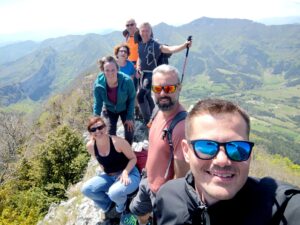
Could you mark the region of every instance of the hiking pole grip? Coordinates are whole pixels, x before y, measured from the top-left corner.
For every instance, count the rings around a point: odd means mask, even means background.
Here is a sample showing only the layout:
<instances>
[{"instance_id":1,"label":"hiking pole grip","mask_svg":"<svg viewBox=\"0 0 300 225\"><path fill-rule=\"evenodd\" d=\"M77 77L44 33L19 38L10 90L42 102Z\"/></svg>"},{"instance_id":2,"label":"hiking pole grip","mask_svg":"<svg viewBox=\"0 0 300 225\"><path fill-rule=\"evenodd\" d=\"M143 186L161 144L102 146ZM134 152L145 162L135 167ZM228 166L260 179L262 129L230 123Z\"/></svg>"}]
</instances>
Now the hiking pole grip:
<instances>
[{"instance_id":1,"label":"hiking pole grip","mask_svg":"<svg viewBox=\"0 0 300 225\"><path fill-rule=\"evenodd\" d=\"M187 41L191 41L192 40L192 36L190 36L192 35L188 36ZM187 46L186 57L188 56L189 50L189 46Z\"/></svg>"},{"instance_id":2,"label":"hiking pole grip","mask_svg":"<svg viewBox=\"0 0 300 225\"><path fill-rule=\"evenodd\" d=\"M189 45L186 47L187 51L186 49L186 54L184 63L183 68L182 75L180 83L184 82L183 81L184 74L187 60L188 55L189 51ZM190 36L192 35L188 36L187 41L191 41L192 40L192 36Z\"/></svg>"}]
</instances>

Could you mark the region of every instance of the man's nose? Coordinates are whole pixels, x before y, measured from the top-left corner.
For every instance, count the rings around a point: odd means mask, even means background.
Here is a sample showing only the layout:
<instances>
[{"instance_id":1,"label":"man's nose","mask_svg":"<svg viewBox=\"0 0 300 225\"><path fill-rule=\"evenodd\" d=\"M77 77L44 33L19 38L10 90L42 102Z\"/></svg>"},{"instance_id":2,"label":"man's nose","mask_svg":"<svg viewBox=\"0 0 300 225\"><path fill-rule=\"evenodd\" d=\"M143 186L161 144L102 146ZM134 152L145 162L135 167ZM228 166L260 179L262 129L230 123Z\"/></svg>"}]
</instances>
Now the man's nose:
<instances>
[{"instance_id":1,"label":"man's nose","mask_svg":"<svg viewBox=\"0 0 300 225\"><path fill-rule=\"evenodd\" d=\"M231 164L231 160L228 157L223 146L220 146L219 152L217 154L214 159L213 158L215 164L219 165L221 167L227 166L227 165Z\"/></svg>"}]
</instances>

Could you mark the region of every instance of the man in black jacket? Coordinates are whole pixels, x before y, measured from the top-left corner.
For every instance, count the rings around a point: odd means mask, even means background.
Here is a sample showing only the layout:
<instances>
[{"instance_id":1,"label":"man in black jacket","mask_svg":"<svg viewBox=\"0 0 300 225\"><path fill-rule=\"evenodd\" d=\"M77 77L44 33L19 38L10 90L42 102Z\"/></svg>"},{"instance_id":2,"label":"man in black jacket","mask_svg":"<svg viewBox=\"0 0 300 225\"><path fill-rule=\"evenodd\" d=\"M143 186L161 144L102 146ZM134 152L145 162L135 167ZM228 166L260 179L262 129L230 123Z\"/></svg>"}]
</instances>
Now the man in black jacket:
<instances>
[{"instance_id":1,"label":"man in black jacket","mask_svg":"<svg viewBox=\"0 0 300 225\"><path fill-rule=\"evenodd\" d=\"M291 225L299 224L300 218L300 190L287 184L282 183L270 178L257 179L248 177L250 164L251 153L254 143L249 141L250 125L250 119L246 112L231 102L224 100L209 99L200 101L193 107L186 120L186 138L182 142L185 160L190 164L191 172L184 178L170 181L160 188L156 200L155 214L159 225L194 224L217 225L282 225L286 224Z\"/></svg>"},{"instance_id":2,"label":"man in black jacket","mask_svg":"<svg viewBox=\"0 0 300 225\"><path fill-rule=\"evenodd\" d=\"M138 45L138 53L137 70L141 72L142 75L141 80L141 88L137 95L137 99L143 118L145 125L149 122L153 110L155 106L154 102L151 96L152 76L152 72L159 64L161 53L170 54L176 53L182 51L188 47L191 47L193 41L188 40L183 43L179 45L174 45L170 46L159 43L153 39L152 27L149 22L144 22L139 26L139 30L140 38Z\"/></svg>"}]
</instances>

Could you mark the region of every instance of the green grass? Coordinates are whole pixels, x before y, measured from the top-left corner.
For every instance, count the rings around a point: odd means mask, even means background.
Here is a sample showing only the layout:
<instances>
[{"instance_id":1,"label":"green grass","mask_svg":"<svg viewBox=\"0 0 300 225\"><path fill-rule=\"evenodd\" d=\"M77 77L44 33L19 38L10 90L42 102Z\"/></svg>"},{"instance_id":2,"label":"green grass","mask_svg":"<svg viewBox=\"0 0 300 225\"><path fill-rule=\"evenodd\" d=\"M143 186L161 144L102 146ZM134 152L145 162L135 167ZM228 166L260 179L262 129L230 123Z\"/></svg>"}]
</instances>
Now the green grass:
<instances>
[{"instance_id":1,"label":"green grass","mask_svg":"<svg viewBox=\"0 0 300 225\"><path fill-rule=\"evenodd\" d=\"M189 105L193 104L199 100L204 98L216 96L220 93L224 92L229 89L228 88L225 84L215 84L211 81L210 81L208 76L204 75L199 75L201 76L197 76L190 78L191 77L185 79L187 80L184 81L182 90L181 99L184 102Z\"/></svg>"},{"instance_id":2,"label":"green grass","mask_svg":"<svg viewBox=\"0 0 300 225\"><path fill-rule=\"evenodd\" d=\"M291 162L291 160L285 157L278 155L271 155L267 153L264 149L259 147L255 147L251 164L250 171L251 176L261 177L270 176L282 181L290 183L300 187L300 166Z\"/></svg>"},{"instance_id":3,"label":"green grass","mask_svg":"<svg viewBox=\"0 0 300 225\"><path fill-rule=\"evenodd\" d=\"M266 122L267 121L260 120L256 118L251 118L251 126L252 126L251 128L255 130L258 130L262 132L269 132L271 128L271 124Z\"/></svg>"},{"instance_id":4,"label":"green grass","mask_svg":"<svg viewBox=\"0 0 300 225\"><path fill-rule=\"evenodd\" d=\"M260 89L253 90L250 92L256 95L261 96L271 99L278 101L278 100L283 101L293 96L300 96L299 91L300 89L299 85L294 87L290 87L280 86L277 88L277 85L276 85L271 88L271 86L269 86L270 88L266 90L262 88Z\"/></svg>"},{"instance_id":5,"label":"green grass","mask_svg":"<svg viewBox=\"0 0 300 225\"><path fill-rule=\"evenodd\" d=\"M225 75L235 75L236 73L235 72L224 69L219 68L216 70L224 74Z\"/></svg>"},{"instance_id":6,"label":"green grass","mask_svg":"<svg viewBox=\"0 0 300 225\"><path fill-rule=\"evenodd\" d=\"M300 162L299 154L296 152L300 143L300 128L299 124L300 108L300 85L293 87L285 87L284 75L271 75L269 71L265 71L262 78L263 86L258 86L251 90L238 89L234 90L228 86L226 82L220 83L213 83L207 75L196 76L185 80L181 96L181 102L188 108L191 104L195 104L198 100L209 97L212 98L221 98L233 101L242 106L249 114L252 118L252 137L269 152L281 154L288 156L295 162ZM225 79L232 77L232 72L220 69L218 71L224 74ZM273 141L276 141L274 146Z\"/></svg>"},{"instance_id":7,"label":"green grass","mask_svg":"<svg viewBox=\"0 0 300 225\"><path fill-rule=\"evenodd\" d=\"M285 136L290 137L295 140L296 139L299 137L299 133L287 127L277 126L270 122L265 122L267 121L252 118L251 122L252 126L252 129L258 131L266 133L279 133L280 136Z\"/></svg>"},{"instance_id":8,"label":"green grass","mask_svg":"<svg viewBox=\"0 0 300 225\"><path fill-rule=\"evenodd\" d=\"M265 89L269 89L269 88L274 90L275 88L279 88L283 86L281 85L285 83L284 75L274 75L268 72L266 72L262 74L262 78L263 84L262 88Z\"/></svg>"}]
</instances>

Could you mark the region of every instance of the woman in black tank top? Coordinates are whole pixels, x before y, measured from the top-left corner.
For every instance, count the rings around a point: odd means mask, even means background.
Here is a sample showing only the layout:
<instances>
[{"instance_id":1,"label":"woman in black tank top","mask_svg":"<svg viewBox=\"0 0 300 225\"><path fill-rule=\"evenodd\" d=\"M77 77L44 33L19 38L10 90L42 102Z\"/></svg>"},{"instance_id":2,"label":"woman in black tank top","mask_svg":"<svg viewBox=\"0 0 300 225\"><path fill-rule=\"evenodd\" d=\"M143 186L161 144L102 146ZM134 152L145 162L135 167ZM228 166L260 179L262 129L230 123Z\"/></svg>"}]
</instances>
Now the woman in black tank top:
<instances>
[{"instance_id":1,"label":"woman in black tank top","mask_svg":"<svg viewBox=\"0 0 300 225\"><path fill-rule=\"evenodd\" d=\"M103 170L103 172L92 178L83 185L82 192L84 195L92 199L96 205L106 213L110 212L113 208L114 204L116 206L115 211L120 214L125 210L127 195L135 191L138 187L140 180L140 175L138 170L135 166L137 161L136 157L129 144L125 139L115 136L108 135L108 127L106 121L101 117L96 116L90 119L87 127L91 137L86 146L89 153L97 159Z\"/></svg>"}]
</instances>

